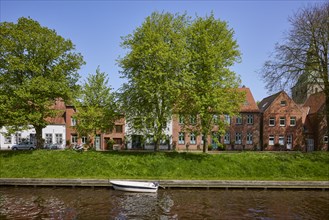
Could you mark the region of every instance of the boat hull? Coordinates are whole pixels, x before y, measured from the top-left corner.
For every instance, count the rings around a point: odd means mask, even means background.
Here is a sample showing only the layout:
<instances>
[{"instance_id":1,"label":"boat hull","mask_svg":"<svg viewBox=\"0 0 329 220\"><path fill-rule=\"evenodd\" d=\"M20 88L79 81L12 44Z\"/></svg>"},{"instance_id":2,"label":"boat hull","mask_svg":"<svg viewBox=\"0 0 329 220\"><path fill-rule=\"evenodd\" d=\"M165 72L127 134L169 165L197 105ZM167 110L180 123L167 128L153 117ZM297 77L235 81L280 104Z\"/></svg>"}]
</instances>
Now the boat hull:
<instances>
[{"instance_id":1,"label":"boat hull","mask_svg":"<svg viewBox=\"0 0 329 220\"><path fill-rule=\"evenodd\" d=\"M125 191L130 192L135 192L152 193L157 192L158 188L158 184L156 183L150 182L146 182L128 181L110 181L110 182L115 190Z\"/></svg>"}]
</instances>

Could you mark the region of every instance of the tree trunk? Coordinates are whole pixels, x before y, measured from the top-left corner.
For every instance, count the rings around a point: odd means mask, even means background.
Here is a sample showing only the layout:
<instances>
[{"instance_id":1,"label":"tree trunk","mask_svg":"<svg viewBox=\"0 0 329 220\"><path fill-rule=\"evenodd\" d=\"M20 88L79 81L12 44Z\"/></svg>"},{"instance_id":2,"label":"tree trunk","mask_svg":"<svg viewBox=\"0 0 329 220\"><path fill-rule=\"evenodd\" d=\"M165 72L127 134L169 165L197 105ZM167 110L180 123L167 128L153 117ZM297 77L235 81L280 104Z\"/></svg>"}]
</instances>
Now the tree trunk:
<instances>
[{"instance_id":1,"label":"tree trunk","mask_svg":"<svg viewBox=\"0 0 329 220\"><path fill-rule=\"evenodd\" d=\"M327 92L325 93L326 97L325 109L326 121L326 134L328 138L329 136L329 92ZM329 143L327 143L327 151L329 151Z\"/></svg>"},{"instance_id":2,"label":"tree trunk","mask_svg":"<svg viewBox=\"0 0 329 220\"><path fill-rule=\"evenodd\" d=\"M44 142L44 140L42 138L42 131L43 127L41 126L34 126L34 127L36 131L36 148L39 149L43 148Z\"/></svg>"},{"instance_id":3,"label":"tree trunk","mask_svg":"<svg viewBox=\"0 0 329 220\"><path fill-rule=\"evenodd\" d=\"M204 140L203 141L203 153L207 153L208 152L207 139L207 134L205 133L203 133Z\"/></svg>"}]
</instances>

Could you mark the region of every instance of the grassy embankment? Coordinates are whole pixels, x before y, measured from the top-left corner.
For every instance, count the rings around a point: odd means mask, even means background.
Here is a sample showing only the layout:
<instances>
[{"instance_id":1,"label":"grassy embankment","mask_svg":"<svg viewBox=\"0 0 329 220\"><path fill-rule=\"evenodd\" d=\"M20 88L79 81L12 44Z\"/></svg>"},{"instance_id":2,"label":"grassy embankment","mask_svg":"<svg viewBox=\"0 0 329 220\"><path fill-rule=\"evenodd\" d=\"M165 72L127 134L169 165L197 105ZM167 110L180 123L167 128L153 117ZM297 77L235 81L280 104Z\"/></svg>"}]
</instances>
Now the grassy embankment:
<instances>
[{"instance_id":1,"label":"grassy embankment","mask_svg":"<svg viewBox=\"0 0 329 220\"><path fill-rule=\"evenodd\" d=\"M151 179L160 180L166 179L233 180L329 180L329 153L325 152L304 153L296 152L289 153L253 152L211 154L166 152L155 153L145 152L94 152L92 151L80 153L71 150L61 151L36 150L20 152L12 151L0 151L0 178L82 178L105 179Z\"/></svg>"}]
</instances>

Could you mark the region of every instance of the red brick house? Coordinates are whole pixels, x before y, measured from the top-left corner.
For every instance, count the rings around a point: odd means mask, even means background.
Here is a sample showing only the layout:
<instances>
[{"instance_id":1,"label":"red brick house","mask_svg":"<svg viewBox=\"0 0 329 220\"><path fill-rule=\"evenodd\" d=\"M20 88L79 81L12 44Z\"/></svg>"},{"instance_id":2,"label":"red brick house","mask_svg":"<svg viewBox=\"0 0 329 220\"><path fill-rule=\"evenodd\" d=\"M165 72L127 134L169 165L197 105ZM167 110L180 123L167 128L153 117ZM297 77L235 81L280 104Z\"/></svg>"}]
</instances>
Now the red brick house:
<instances>
[{"instance_id":1,"label":"red brick house","mask_svg":"<svg viewBox=\"0 0 329 220\"><path fill-rule=\"evenodd\" d=\"M108 143L111 139L114 143L113 148L116 149L122 148L122 147L124 143L125 121L124 117L122 117L115 122L115 125L113 130L106 133L101 133L97 134L91 142L92 142L97 150L108 150L109 148ZM73 106L67 105L66 108L65 116L66 126L66 135L67 145L78 144L85 144L88 142L87 137L84 136L80 137L77 132L75 128L74 128L78 122L76 120L73 116L75 114L76 110Z\"/></svg>"},{"instance_id":2,"label":"red brick house","mask_svg":"<svg viewBox=\"0 0 329 220\"><path fill-rule=\"evenodd\" d=\"M232 118L226 115L220 116L221 119L226 121L228 125L224 134L216 137L215 136L218 130L217 125L211 130L214 134L212 137L208 136L207 139L207 143L212 146L213 149L218 147L218 142L223 146L227 149L231 150L244 149L254 149L258 146L260 142L259 138L260 136L259 132L260 128L260 116L259 109L249 88L240 88L239 91L246 93L246 98L245 102L241 104L241 109L239 115ZM203 145L202 135L197 135L192 132L185 131L183 125L184 123L182 118L178 115L174 115L172 125L173 127L172 132L173 130L172 137L173 143L176 143L176 150L185 150L188 143L188 150L199 150ZM218 139L218 141L214 141Z\"/></svg>"},{"instance_id":3,"label":"red brick house","mask_svg":"<svg viewBox=\"0 0 329 220\"><path fill-rule=\"evenodd\" d=\"M258 105L259 108L262 114L262 118L263 118L260 132L262 137L262 145L264 150L305 150L305 144L303 136L303 126L306 116L305 112L302 107L298 105L288 96L286 92L282 91L271 96L264 98Z\"/></svg>"},{"instance_id":4,"label":"red brick house","mask_svg":"<svg viewBox=\"0 0 329 220\"><path fill-rule=\"evenodd\" d=\"M307 151L318 150L324 150L328 149L328 126L326 122L325 111L325 96L324 92L320 92L311 94L305 102L303 107L307 109L307 115L306 120L304 126L304 133L305 139L307 146Z\"/></svg>"}]
</instances>

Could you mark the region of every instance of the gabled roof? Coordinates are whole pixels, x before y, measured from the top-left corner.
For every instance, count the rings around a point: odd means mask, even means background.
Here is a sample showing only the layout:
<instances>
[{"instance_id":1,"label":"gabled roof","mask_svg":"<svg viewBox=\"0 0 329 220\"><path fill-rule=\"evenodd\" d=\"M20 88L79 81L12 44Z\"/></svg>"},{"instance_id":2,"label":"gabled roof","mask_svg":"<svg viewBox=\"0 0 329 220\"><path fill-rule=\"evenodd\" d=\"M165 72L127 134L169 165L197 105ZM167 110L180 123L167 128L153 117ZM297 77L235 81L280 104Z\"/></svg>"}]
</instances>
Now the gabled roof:
<instances>
[{"instance_id":1,"label":"gabled roof","mask_svg":"<svg viewBox=\"0 0 329 220\"><path fill-rule=\"evenodd\" d=\"M61 125L65 124L65 121L64 116L66 107L64 101L61 99L57 99L52 107L52 109L56 110L58 111L56 116L54 117L47 117L46 120L49 124L57 125Z\"/></svg>"},{"instance_id":2,"label":"gabled roof","mask_svg":"<svg viewBox=\"0 0 329 220\"><path fill-rule=\"evenodd\" d=\"M243 112L259 112L259 109L249 88L244 87L242 88L237 89L242 92L245 92L246 96L245 102L241 105L240 111Z\"/></svg>"},{"instance_id":3,"label":"gabled roof","mask_svg":"<svg viewBox=\"0 0 329 220\"><path fill-rule=\"evenodd\" d=\"M285 91L281 91L273 95L269 96L265 98L258 104L258 108L259 108L261 112L264 112L272 103L280 94L284 92Z\"/></svg>"},{"instance_id":4,"label":"gabled roof","mask_svg":"<svg viewBox=\"0 0 329 220\"><path fill-rule=\"evenodd\" d=\"M315 93L309 96L307 100L305 102L303 106L304 107L309 107L309 114L313 114L319 112L321 109L325 104L325 96L324 92L317 92L319 93Z\"/></svg>"}]
</instances>

